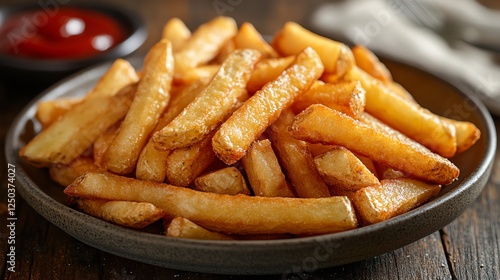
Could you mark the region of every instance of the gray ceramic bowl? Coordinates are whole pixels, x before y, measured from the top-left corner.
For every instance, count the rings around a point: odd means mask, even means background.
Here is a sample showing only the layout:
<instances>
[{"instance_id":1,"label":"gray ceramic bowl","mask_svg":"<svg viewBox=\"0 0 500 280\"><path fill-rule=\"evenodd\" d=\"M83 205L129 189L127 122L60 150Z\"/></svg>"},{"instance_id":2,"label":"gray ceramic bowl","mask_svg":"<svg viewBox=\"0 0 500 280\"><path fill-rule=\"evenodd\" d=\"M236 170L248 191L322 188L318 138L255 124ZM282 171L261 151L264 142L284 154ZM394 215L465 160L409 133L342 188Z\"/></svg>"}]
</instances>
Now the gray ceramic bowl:
<instances>
[{"instance_id":1,"label":"gray ceramic bowl","mask_svg":"<svg viewBox=\"0 0 500 280\"><path fill-rule=\"evenodd\" d=\"M29 104L19 115L9 132L6 142L7 161L16 165L19 192L28 203L45 218L77 239L85 243L110 253L150 264L177 269L202 272L226 274L286 274L295 271L307 271L349 263L373 257L409 244L438 230L457 218L478 196L487 182L492 166L497 141L493 121L484 106L458 89L428 74L402 64L387 62L397 80L410 89L421 103L437 113L470 121L476 124L482 133L481 139L468 151L451 159L461 170L460 178L452 185L444 187L440 195L430 202L407 213L381 223L344 232L311 237L282 240L252 241L210 241L175 239L156 234L128 229L99 220L66 206L61 187L50 181L47 170L37 169L22 161L18 156L19 149L33 137L39 128L34 117L36 102L41 100L80 95L90 89L109 64L87 70L62 82L43 93ZM142 60L134 60L133 64L140 65Z\"/></svg>"}]
</instances>

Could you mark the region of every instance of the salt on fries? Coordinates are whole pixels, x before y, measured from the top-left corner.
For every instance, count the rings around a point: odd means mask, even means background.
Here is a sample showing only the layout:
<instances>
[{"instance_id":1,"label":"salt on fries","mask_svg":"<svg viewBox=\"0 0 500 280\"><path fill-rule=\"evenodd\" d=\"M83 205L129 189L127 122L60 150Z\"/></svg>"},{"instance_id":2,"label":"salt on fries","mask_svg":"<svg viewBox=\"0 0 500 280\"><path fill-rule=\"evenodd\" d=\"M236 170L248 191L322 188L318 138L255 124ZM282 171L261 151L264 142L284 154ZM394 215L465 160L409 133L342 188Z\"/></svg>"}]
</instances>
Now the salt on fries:
<instances>
[{"instance_id":1,"label":"salt on fries","mask_svg":"<svg viewBox=\"0 0 500 280\"><path fill-rule=\"evenodd\" d=\"M51 179L62 185L76 208L98 218L132 228L142 228L162 221L165 235L170 237L218 240L269 239L339 232L387 220L421 205L439 193L442 185L448 185L458 178L459 169L446 158L469 149L481 135L473 123L444 118L422 108L405 88L392 79L391 73L375 55L362 46L348 47L344 44L315 34L294 23L286 23L269 45L249 22L238 28L232 18L217 17L192 32L176 17L164 25L162 39L149 50L140 76L127 61L119 59L108 70L89 94L79 99L45 100L39 103L36 116L44 129L19 152L21 157L36 165L49 168Z\"/></svg>"}]
</instances>

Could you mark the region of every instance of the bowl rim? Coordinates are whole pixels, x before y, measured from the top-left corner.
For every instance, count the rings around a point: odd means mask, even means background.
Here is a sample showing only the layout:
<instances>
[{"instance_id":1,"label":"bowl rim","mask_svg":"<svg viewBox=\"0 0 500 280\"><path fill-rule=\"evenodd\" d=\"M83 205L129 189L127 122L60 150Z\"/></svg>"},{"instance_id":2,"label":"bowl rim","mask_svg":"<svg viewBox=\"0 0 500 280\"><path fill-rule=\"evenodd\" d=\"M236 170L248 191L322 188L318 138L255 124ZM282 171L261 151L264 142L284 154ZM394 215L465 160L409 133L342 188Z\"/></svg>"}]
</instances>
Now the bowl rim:
<instances>
[{"instance_id":1,"label":"bowl rim","mask_svg":"<svg viewBox=\"0 0 500 280\"><path fill-rule=\"evenodd\" d=\"M140 47L145 41L147 37L147 32L145 23L141 16L129 9L110 4L96 3L70 3L66 4L60 4L61 7L76 8L88 10L101 13L111 17L119 23L127 32L127 37L112 48L101 53L96 54L80 58L58 59L48 59L21 57L0 53L0 65L4 65L17 70L47 72L61 72L72 71L80 69L102 61L130 55ZM9 15L21 12L35 10L44 11L38 4L19 4L0 8L0 19L4 17L7 18Z\"/></svg>"},{"instance_id":2,"label":"bowl rim","mask_svg":"<svg viewBox=\"0 0 500 280\"><path fill-rule=\"evenodd\" d=\"M485 174L489 175L492 167L496 149L497 141L496 129L490 114L484 105L465 88L460 89L455 85L428 71L422 71L450 85L456 89L456 93L465 98L469 98L478 110L477 114L485 128L481 135L485 140L485 152L475 170L468 174L459 185L454 186L452 190L408 212L379 223L346 231L315 236L273 240L249 240L227 241L180 239L121 227L90 216L86 214L60 203L46 193L21 170L18 177L20 182L26 190L20 189L21 195L28 201L35 199L41 202L45 208L55 215L70 216L78 219L78 224L95 229L106 235L112 235L124 240L133 239L138 242L152 244L162 243L164 247L172 249L193 249L205 251L230 251L237 247L239 253L275 250L282 250L290 246L297 248L307 247L308 244L355 239L381 231L385 231L393 229L403 222L414 220L423 213L429 213L438 209L440 205L452 203L454 196L464 193L470 188ZM8 162L17 163L22 160L17 155L17 150L12 149L16 140L14 136L19 134L19 128L14 125L32 118L28 116L34 105L48 94L53 97L59 96L57 89L69 81L75 79L91 69L105 69L111 64L107 62L84 70L61 81L44 91L26 105L16 118L6 137L5 151ZM198 267L164 264L159 260L152 260L128 255L126 250L103 248L98 245L99 241L89 242L80 238L77 232L62 228L70 235L91 246L116 255L156 265L193 271L227 274L230 270L226 268L214 268ZM255 274L248 270L235 270L244 274ZM60 224L53 222L52 217L42 216L61 228ZM476 188L477 194L481 192L485 184ZM41 205L32 207L38 210ZM420 70L419 68L410 65L410 67ZM424 236L414 239L416 241ZM401 247L396 245L394 249ZM133 57L131 61L138 58ZM465 207L462 212L468 208Z\"/></svg>"}]
</instances>

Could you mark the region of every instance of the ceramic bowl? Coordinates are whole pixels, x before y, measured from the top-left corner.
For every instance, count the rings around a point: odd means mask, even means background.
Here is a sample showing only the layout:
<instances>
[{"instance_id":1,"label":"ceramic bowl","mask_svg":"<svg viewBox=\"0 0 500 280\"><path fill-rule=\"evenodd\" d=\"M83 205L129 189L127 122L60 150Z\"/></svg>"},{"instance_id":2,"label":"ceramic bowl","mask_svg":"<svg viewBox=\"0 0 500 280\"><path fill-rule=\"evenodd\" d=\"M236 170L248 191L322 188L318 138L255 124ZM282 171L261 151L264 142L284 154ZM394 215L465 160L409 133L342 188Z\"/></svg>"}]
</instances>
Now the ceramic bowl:
<instances>
[{"instance_id":1,"label":"ceramic bowl","mask_svg":"<svg viewBox=\"0 0 500 280\"><path fill-rule=\"evenodd\" d=\"M450 159L462 170L459 179L451 185L444 187L439 195L431 201L409 212L380 223L343 232L318 236L279 240L243 241L210 241L168 238L161 234L129 229L102 221L68 207L61 187L50 181L47 170L35 168L19 158L18 152L40 129L34 116L36 103L42 100L81 95L91 88L110 64L105 64L87 70L65 80L44 92L27 105L12 125L6 140L7 162L15 164L17 175L17 189L24 199L45 218L77 239L96 248L116 255L159 266L192 271L225 274L289 274L295 271L307 271L350 263L374 257L407 245L440 229L454 220L473 202L483 189L491 172L497 140L493 122L484 105L469 96L465 90L458 88L430 74L397 62L386 62L397 81L406 86L420 103L438 114L472 122L481 130L481 138L471 149ZM135 66L140 67L142 59L131 61Z\"/></svg>"}]
</instances>

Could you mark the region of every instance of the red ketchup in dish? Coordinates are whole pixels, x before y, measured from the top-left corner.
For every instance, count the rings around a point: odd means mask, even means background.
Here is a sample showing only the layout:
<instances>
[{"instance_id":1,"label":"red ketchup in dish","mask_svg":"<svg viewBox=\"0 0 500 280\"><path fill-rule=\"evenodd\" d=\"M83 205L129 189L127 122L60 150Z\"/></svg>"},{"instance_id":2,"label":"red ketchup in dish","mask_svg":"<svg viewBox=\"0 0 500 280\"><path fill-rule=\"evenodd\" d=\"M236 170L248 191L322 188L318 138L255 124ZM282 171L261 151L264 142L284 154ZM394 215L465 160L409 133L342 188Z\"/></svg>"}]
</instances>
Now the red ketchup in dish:
<instances>
[{"instance_id":1,"label":"red ketchup in dish","mask_svg":"<svg viewBox=\"0 0 500 280\"><path fill-rule=\"evenodd\" d=\"M67 59L84 58L98 54L112 48L126 38L127 34L126 30L112 17L102 13L80 8L61 7L57 10L49 13L43 10L21 12L12 15L5 19L0 29L0 53L23 57L49 59Z\"/></svg>"}]
</instances>

